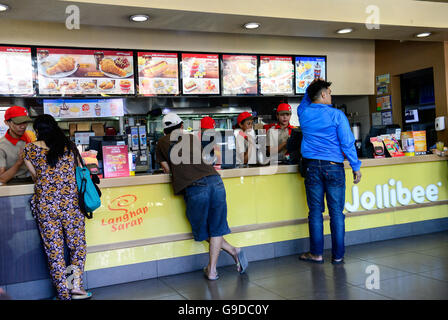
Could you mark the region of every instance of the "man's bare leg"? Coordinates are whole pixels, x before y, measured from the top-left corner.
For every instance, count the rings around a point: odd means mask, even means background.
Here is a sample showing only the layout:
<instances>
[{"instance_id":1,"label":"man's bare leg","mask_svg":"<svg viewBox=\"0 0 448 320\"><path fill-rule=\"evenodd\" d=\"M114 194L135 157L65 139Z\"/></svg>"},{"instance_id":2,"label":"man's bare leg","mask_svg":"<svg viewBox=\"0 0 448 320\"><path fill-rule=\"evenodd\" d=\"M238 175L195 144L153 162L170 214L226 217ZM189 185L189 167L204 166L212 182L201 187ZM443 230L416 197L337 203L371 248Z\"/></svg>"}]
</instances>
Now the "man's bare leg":
<instances>
[{"instance_id":1,"label":"man's bare leg","mask_svg":"<svg viewBox=\"0 0 448 320\"><path fill-rule=\"evenodd\" d=\"M209 264L207 267L207 275L209 279L213 279L217 277L218 273L217 272L217 263L218 259L222 246L223 240L223 236L218 236L220 237L210 237L209 240Z\"/></svg>"}]
</instances>

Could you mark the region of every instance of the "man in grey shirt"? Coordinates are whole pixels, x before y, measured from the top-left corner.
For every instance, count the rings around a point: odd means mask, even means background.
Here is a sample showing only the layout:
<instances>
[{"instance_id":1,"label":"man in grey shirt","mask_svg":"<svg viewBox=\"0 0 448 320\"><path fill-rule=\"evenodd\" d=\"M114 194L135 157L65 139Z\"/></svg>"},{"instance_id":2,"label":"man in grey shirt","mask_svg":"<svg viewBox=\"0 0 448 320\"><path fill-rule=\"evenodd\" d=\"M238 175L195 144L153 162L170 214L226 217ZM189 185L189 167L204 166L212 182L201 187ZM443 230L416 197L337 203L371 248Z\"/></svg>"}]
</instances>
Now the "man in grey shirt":
<instances>
[{"instance_id":1,"label":"man in grey shirt","mask_svg":"<svg viewBox=\"0 0 448 320\"><path fill-rule=\"evenodd\" d=\"M27 143L31 142L31 138L25 133L28 123L32 121L25 108L17 106L13 106L5 111L5 123L9 128L5 135L0 140L0 183L14 182L32 182L31 177L24 163L22 155L23 149Z\"/></svg>"}]
</instances>

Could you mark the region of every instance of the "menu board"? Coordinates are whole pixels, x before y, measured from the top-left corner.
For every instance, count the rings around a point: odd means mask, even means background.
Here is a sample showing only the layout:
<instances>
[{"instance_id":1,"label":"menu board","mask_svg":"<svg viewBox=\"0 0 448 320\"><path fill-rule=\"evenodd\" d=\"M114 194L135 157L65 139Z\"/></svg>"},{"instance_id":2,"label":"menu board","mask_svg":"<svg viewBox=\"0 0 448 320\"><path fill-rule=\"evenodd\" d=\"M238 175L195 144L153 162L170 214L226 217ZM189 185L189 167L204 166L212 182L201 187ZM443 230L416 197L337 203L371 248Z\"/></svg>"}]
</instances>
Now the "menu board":
<instances>
[{"instance_id":1,"label":"menu board","mask_svg":"<svg viewBox=\"0 0 448 320\"><path fill-rule=\"evenodd\" d=\"M222 58L223 67L222 84L222 95L228 95L258 94L257 79L257 56L253 55L223 55Z\"/></svg>"},{"instance_id":2,"label":"menu board","mask_svg":"<svg viewBox=\"0 0 448 320\"><path fill-rule=\"evenodd\" d=\"M71 118L92 118L99 117L124 116L124 106L123 99L87 99L83 100L79 99L74 100L54 99L44 99L44 113L49 114L56 118L60 118L64 119Z\"/></svg>"},{"instance_id":3,"label":"menu board","mask_svg":"<svg viewBox=\"0 0 448 320\"><path fill-rule=\"evenodd\" d=\"M278 56L260 56L259 79L260 77L260 94L293 94L293 87L294 67L292 57Z\"/></svg>"},{"instance_id":4,"label":"menu board","mask_svg":"<svg viewBox=\"0 0 448 320\"><path fill-rule=\"evenodd\" d=\"M186 53L182 53L182 90L183 94L193 95L204 94L220 94L219 79L219 58L218 54L208 54Z\"/></svg>"},{"instance_id":5,"label":"menu board","mask_svg":"<svg viewBox=\"0 0 448 320\"><path fill-rule=\"evenodd\" d=\"M139 94L148 95L167 95L165 94L175 95L179 94L178 55L177 53L145 52L138 52L138 65L139 87Z\"/></svg>"},{"instance_id":6,"label":"menu board","mask_svg":"<svg viewBox=\"0 0 448 320\"><path fill-rule=\"evenodd\" d=\"M128 145L116 145L114 146L102 146L103 160L103 170L105 178L124 177L129 176L128 151Z\"/></svg>"},{"instance_id":7,"label":"menu board","mask_svg":"<svg viewBox=\"0 0 448 320\"><path fill-rule=\"evenodd\" d=\"M37 55L39 90L40 94L58 95L119 94L134 94L134 82L133 55L132 51L89 50L67 49L37 48Z\"/></svg>"},{"instance_id":8,"label":"menu board","mask_svg":"<svg viewBox=\"0 0 448 320\"><path fill-rule=\"evenodd\" d=\"M34 95L33 82L33 68L31 54L31 48L21 47L4 47L0 46L0 94L5 95Z\"/></svg>"},{"instance_id":9,"label":"menu board","mask_svg":"<svg viewBox=\"0 0 448 320\"><path fill-rule=\"evenodd\" d=\"M311 82L315 79L321 79L326 80L326 57L309 57L299 56L295 58L296 74L296 94L304 94L307 88Z\"/></svg>"}]
</instances>

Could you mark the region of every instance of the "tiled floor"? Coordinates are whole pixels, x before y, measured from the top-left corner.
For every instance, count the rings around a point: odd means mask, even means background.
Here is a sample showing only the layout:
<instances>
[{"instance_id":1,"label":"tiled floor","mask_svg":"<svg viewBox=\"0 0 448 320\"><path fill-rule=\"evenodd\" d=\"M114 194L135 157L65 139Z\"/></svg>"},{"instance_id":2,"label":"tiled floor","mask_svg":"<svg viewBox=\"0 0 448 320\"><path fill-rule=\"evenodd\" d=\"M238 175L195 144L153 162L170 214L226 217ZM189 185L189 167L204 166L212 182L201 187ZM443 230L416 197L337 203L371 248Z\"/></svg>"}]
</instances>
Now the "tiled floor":
<instances>
[{"instance_id":1,"label":"tiled floor","mask_svg":"<svg viewBox=\"0 0 448 320\"><path fill-rule=\"evenodd\" d=\"M379 300L388 299L448 299L448 232L437 233L346 247L345 265L333 266L330 262L331 252L327 250L324 256L326 262L321 265L312 264L300 261L296 255L261 261L251 262L246 275L239 275L233 266L219 268L220 279L216 281L206 281L201 271L93 289L94 299L115 299L132 300L137 299L164 300L193 299L199 300L218 299L240 300L315 299ZM379 289L367 289L366 280L371 274L366 272L366 268L372 265L377 266L379 271Z\"/></svg>"}]
</instances>

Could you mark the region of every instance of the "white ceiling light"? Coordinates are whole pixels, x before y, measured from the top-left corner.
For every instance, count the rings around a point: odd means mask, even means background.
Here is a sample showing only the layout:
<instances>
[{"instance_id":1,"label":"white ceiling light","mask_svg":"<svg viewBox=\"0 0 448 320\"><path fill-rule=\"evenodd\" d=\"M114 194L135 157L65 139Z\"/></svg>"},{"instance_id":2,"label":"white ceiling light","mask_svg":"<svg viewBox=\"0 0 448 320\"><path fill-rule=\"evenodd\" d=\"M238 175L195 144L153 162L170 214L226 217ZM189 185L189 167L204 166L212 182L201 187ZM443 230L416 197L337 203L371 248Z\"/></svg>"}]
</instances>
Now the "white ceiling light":
<instances>
[{"instance_id":1,"label":"white ceiling light","mask_svg":"<svg viewBox=\"0 0 448 320\"><path fill-rule=\"evenodd\" d=\"M260 27L260 23L254 22L251 22L244 24L244 28L249 29L256 29Z\"/></svg>"},{"instance_id":2,"label":"white ceiling light","mask_svg":"<svg viewBox=\"0 0 448 320\"><path fill-rule=\"evenodd\" d=\"M5 11L7 11L9 8L9 6L4 4L0 4L0 12Z\"/></svg>"},{"instance_id":3,"label":"white ceiling light","mask_svg":"<svg viewBox=\"0 0 448 320\"><path fill-rule=\"evenodd\" d=\"M339 34L345 34L350 33L354 30L351 28L343 28L345 29L341 29L336 32Z\"/></svg>"},{"instance_id":4,"label":"white ceiling light","mask_svg":"<svg viewBox=\"0 0 448 320\"><path fill-rule=\"evenodd\" d=\"M139 14L140 15L132 15L130 18L131 21L136 22L144 22L150 19L149 18L147 15L143 15Z\"/></svg>"},{"instance_id":5,"label":"white ceiling light","mask_svg":"<svg viewBox=\"0 0 448 320\"><path fill-rule=\"evenodd\" d=\"M423 32L425 33L420 33L416 35L416 37L421 38L430 36L432 33L430 32Z\"/></svg>"}]
</instances>

